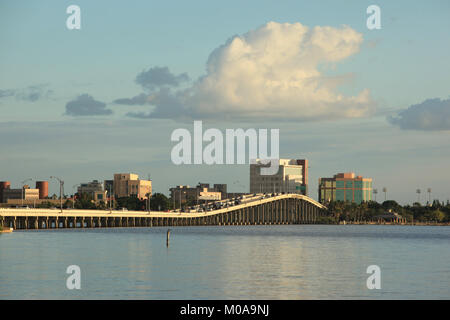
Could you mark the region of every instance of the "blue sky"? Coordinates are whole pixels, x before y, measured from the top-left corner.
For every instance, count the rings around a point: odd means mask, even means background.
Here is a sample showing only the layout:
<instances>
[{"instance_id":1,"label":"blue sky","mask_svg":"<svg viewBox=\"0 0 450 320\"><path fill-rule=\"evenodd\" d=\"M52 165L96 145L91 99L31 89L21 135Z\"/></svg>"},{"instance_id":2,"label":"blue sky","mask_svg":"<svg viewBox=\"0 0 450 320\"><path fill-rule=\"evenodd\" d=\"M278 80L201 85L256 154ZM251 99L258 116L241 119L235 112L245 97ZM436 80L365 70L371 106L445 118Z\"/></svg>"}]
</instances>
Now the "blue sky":
<instances>
[{"instance_id":1,"label":"blue sky","mask_svg":"<svg viewBox=\"0 0 450 320\"><path fill-rule=\"evenodd\" d=\"M66 193L72 193L72 184L111 177L114 172L129 171L152 176L155 190L166 193L169 186L177 184L194 184L200 181L228 183L231 190L244 191L248 184L248 166L174 166L170 160L170 134L176 127L192 128L192 120L182 121L174 116L179 110L168 104L174 102L189 106L181 112L191 112L208 127L227 128L280 128L281 157L307 157L310 161L310 196L317 198L317 178L349 170L373 178L376 188L388 187L388 196L403 203L417 200L415 189L432 187L434 196L443 200L450 198L448 163L449 158L450 102L450 40L450 3L446 1L413 2L401 1L230 1L223 2L203 1L132 1L0 1L0 150L0 180L9 180L18 187L19 182L27 178L44 179L51 175L61 176L66 182ZM331 89L333 104L327 110L336 115L328 117L316 112L317 97L312 97L309 109L307 99L302 95L265 97L275 106L281 106L275 119L269 111L257 119L247 116L255 105L231 105L230 109L241 115L244 121L227 120L219 110L227 110L229 101L223 92L215 92L218 103L206 111L210 95L203 92L202 79L214 78L207 70L207 65L225 71L243 72L241 67L228 62L228 40L237 35L253 49L251 30L270 43L287 41L282 30L290 30L296 22L311 30L317 26L329 26L343 35L343 24L349 27L357 48L335 63L330 55L319 62L315 69L323 78L334 77L342 82L335 91ZM137 75L156 67L167 67L170 75L187 74L191 80L171 88L167 96L161 91L150 92L135 80ZM156 107L165 112L167 116L151 117L152 104L128 105L113 103L118 99L131 98L141 94L157 96ZM351 97L355 97L365 90L371 93L363 100L370 108L357 117L339 116L338 108L353 108ZM78 103L97 102L89 107L111 111L88 115L66 114L66 105L71 101ZM81 7L81 30L67 30L66 25L66 9L71 3ZM381 7L381 30L368 30L366 8L373 3ZM286 66L274 59L269 66L274 69L276 81L289 81L291 74L276 69ZM283 113L294 99L302 100L292 119ZM270 21L275 21L276 37L263 38ZM183 89L196 97L188 100L178 100ZM208 60L214 50L223 61ZM309 64L304 63L292 66L299 72ZM337 94L349 98L339 105ZM146 118L130 117L130 113L150 116ZM89 95L93 100L79 100L80 95ZM243 99L254 96L250 91L243 94ZM289 24L289 29L279 29L284 22ZM327 43L333 42L333 36L328 36ZM52 183L52 191L57 192L56 184Z\"/></svg>"}]
</instances>

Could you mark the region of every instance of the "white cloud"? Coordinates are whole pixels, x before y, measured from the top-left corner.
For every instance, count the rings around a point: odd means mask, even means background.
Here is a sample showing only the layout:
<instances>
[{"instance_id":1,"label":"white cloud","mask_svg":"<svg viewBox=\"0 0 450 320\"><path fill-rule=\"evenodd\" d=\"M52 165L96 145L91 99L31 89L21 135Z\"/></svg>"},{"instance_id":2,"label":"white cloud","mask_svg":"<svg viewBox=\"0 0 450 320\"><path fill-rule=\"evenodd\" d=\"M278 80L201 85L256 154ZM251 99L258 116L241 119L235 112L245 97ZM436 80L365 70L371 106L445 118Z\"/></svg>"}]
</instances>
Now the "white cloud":
<instances>
[{"instance_id":1,"label":"white cloud","mask_svg":"<svg viewBox=\"0 0 450 320\"><path fill-rule=\"evenodd\" d=\"M170 93L173 99L158 99L159 92L153 93L149 100L157 107L148 117L199 118L258 119L262 118L304 120L310 120L344 118L355 118L367 116L373 111L374 105L368 89L364 89L355 96L347 96L338 92L337 86L346 82L348 75L329 77L321 71L357 53L363 41L362 35L349 27L345 26L338 28L317 26L313 28L309 28L299 23L282 23L270 22L241 36L234 36L211 53L207 63L207 74L201 77L189 88ZM173 103L174 98L178 103Z\"/></svg>"}]
</instances>

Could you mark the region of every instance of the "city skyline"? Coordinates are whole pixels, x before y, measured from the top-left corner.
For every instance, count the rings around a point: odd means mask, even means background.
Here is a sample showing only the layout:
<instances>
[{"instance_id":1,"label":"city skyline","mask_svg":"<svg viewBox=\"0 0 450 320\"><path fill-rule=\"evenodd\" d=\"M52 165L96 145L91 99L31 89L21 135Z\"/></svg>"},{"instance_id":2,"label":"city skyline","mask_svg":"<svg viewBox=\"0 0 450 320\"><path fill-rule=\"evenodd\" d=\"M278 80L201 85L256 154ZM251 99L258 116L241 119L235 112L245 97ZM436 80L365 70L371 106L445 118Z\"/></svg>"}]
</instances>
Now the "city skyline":
<instances>
[{"instance_id":1,"label":"city skyline","mask_svg":"<svg viewBox=\"0 0 450 320\"><path fill-rule=\"evenodd\" d=\"M356 172L373 179L373 189L388 188L388 198L404 204L417 201L416 189L432 188L434 198L444 201L450 198L448 163L450 152L449 44L446 39L450 24L445 14L450 5L443 0L425 4L379 1L382 15L382 29L368 31L366 24L368 2L352 1L344 5L331 2L316 4L291 1L282 5L268 1L258 2L261 10L255 10L256 2L239 3L239 10L234 10L238 3L178 3L174 10L173 3L136 2L132 4L79 1L82 22L80 31L65 28L67 1L31 2L25 3L6 2L0 5L1 37L8 50L0 51L0 109L2 113L0 120L0 180L7 180L17 187L25 179L47 180L51 176L60 176L69 187L80 181L104 180L114 172L135 172L145 178L149 173L155 183L155 191L167 194L170 187L179 184L195 185L199 181L218 181L228 184L230 191L240 192L249 190L248 165L174 165L170 160L170 134L177 128L191 128L194 120L203 120L205 128L280 128L280 157L308 159L310 163L309 176L309 195L317 200L318 179L342 172ZM263 94L258 79L286 85L289 90ZM259 45L277 43L300 43L303 48L277 45L259 58ZM325 41L320 55L308 40L320 37ZM312 81L319 94L310 93L302 80L302 74ZM58 194L59 185L51 180L49 192ZM237 92L238 105L230 98L229 91ZM291 61L281 59L283 53L287 53ZM245 68L253 62L256 71ZM246 54L251 58L240 65ZM324 96L330 103L323 107ZM319 58L300 58L309 55Z\"/></svg>"}]
</instances>

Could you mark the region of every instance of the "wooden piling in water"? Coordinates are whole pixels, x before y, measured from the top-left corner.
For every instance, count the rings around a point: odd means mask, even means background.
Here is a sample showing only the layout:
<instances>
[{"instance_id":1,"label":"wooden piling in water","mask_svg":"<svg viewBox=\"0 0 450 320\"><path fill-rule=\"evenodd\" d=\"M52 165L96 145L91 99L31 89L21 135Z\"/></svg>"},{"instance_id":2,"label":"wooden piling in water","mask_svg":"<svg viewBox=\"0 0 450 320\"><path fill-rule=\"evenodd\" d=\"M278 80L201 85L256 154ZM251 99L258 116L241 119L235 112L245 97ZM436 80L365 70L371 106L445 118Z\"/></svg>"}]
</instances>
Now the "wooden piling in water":
<instances>
[{"instance_id":1,"label":"wooden piling in water","mask_svg":"<svg viewBox=\"0 0 450 320\"><path fill-rule=\"evenodd\" d=\"M167 230L166 239L166 247L169 247L170 233L171 229L169 229Z\"/></svg>"}]
</instances>

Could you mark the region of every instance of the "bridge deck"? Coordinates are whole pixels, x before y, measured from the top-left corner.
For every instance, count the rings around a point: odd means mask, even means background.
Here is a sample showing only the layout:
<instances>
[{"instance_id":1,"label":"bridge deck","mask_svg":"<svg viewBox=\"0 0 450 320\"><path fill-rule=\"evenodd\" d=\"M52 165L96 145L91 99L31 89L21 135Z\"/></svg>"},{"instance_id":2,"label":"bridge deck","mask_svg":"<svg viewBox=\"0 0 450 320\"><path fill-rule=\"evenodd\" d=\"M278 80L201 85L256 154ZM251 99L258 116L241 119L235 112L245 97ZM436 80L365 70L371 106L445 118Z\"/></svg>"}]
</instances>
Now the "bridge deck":
<instances>
[{"instance_id":1,"label":"bridge deck","mask_svg":"<svg viewBox=\"0 0 450 320\"><path fill-rule=\"evenodd\" d=\"M177 218L184 218L205 217L238 210L245 208L291 198L307 201L321 209L326 209L326 207L313 199L303 195L295 194L285 194L272 197L250 201L239 205L235 205L225 208L204 212L186 213L188 212L174 212L152 211L150 213L147 211L142 211L102 210L76 209L63 209L62 214L60 209L43 209L7 208L0 208L0 216L43 216L57 216L62 215L70 217L85 217L89 216L102 217L111 217L112 215L115 217L137 217Z\"/></svg>"},{"instance_id":2,"label":"bridge deck","mask_svg":"<svg viewBox=\"0 0 450 320\"><path fill-rule=\"evenodd\" d=\"M315 223L326 207L306 196L295 194L285 194L266 198L259 196L243 199L243 203L220 209L204 212L166 212L154 211L150 212L136 211L83 210L64 209L61 213L60 209L0 209L0 225L20 229L38 229L69 228L126 227L180 226L219 225L247 225Z\"/></svg>"}]
</instances>

